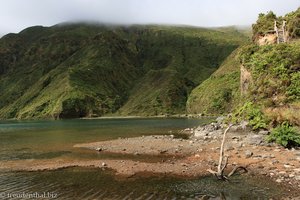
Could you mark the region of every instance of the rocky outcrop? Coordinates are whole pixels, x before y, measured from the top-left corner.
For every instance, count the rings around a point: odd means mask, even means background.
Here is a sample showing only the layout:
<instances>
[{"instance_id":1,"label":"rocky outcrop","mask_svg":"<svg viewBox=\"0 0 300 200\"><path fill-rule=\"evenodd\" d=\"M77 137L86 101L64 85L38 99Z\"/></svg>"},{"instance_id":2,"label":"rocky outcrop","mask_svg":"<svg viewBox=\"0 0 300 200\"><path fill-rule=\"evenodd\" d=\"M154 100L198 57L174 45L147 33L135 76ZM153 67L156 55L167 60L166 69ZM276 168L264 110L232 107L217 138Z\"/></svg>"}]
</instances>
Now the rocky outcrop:
<instances>
[{"instance_id":1,"label":"rocky outcrop","mask_svg":"<svg viewBox=\"0 0 300 200\"><path fill-rule=\"evenodd\" d=\"M251 72L242 65L241 64L240 70L241 74L240 72L240 86L241 94L244 95L248 93L250 85L251 85L253 81Z\"/></svg>"},{"instance_id":2,"label":"rocky outcrop","mask_svg":"<svg viewBox=\"0 0 300 200\"><path fill-rule=\"evenodd\" d=\"M277 42L277 37L275 33L268 33L264 35L259 35L256 40L256 43L260 46L265 45L276 44Z\"/></svg>"}]
</instances>

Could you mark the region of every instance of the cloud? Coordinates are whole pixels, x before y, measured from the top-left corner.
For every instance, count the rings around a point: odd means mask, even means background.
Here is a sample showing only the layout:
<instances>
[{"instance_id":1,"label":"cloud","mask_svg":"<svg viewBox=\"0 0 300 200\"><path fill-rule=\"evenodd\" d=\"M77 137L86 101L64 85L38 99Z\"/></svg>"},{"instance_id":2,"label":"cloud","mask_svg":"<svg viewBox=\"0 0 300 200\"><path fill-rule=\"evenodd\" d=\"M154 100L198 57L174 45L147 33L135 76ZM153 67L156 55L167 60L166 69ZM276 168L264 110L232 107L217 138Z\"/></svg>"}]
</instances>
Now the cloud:
<instances>
[{"instance_id":1,"label":"cloud","mask_svg":"<svg viewBox=\"0 0 300 200\"><path fill-rule=\"evenodd\" d=\"M126 0L0 0L0 33L13 32L17 32L29 26L38 25L50 26L61 22L72 21L97 21L110 23L127 24L148 24L146 23L182 24L200 26L218 26L251 24L255 21L259 13L271 10L281 15L296 9L300 6L299 0L218 0Z\"/></svg>"}]
</instances>

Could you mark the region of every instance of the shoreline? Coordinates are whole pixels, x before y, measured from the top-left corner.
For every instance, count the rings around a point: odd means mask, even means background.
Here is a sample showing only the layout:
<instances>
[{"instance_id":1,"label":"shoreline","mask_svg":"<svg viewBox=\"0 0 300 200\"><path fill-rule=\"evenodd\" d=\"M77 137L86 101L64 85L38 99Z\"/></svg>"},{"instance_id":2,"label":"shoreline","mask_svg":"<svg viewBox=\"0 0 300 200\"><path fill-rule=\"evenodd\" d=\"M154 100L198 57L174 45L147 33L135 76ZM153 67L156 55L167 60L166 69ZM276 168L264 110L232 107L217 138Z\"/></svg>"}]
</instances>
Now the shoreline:
<instances>
[{"instance_id":1,"label":"shoreline","mask_svg":"<svg viewBox=\"0 0 300 200\"><path fill-rule=\"evenodd\" d=\"M206 176L213 176L207 170L216 168L219 158L220 142L222 135L222 131L215 132L213 136L209 137L207 136L187 139L175 138L171 135L159 136L146 136L131 138L121 138L113 140L98 142L79 144L74 145L74 148L84 148L99 154L104 153L112 153L120 155L120 159L70 159L59 158L40 160L28 160L8 161L0 163L0 170L5 171L34 171L57 170L72 167L89 167L113 170L116 176L126 178L137 176L144 173L152 175L163 174L167 176L173 176L187 178L194 178ZM276 184L296 193L300 194L300 166L299 162L300 156L300 149L289 150L276 145L264 144L251 144L247 142L249 133L243 133L229 132L225 149L225 154L229 156L228 169L225 170L225 175L236 166L243 166L247 168L248 174L252 176L265 177L271 180ZM138 159L122 159L122 155L132 155ZM151 156L161 156L160 161L151 162ZM139 156L149 156L149 160L138 161ZM252 138L257 138L255 134Z\"/></svg>"}]
</instances>

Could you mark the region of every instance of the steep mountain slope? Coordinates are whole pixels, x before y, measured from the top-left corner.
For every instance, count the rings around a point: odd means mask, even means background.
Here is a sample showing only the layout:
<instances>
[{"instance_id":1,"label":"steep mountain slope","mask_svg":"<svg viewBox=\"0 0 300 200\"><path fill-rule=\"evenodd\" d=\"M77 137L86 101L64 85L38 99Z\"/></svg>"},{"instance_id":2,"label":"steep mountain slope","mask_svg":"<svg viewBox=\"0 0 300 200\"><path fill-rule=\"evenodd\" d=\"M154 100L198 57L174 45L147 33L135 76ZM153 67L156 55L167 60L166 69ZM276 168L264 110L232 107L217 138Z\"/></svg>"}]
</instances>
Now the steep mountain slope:
<instances>
[{"instance_id":1,"label":"steep mountain slope","mask_svg":"<svg viewBox=\"0 0 300 200\"><path fill-rule=\"evenodd\" d=\"M247 96L247 100L253 102L260 107L263 113L272 124L276 125L287 121L291 124L300 125L300 40L296 40L290 43L284 43L276 45L272 45L260 46L250 45L243 48L240 56L241 62L247 71L251 72L252 80Z\"/></svg>"},{"instance_id":2,"label":"steep mountain slope","mask_svg":"<svg viewBox=\"0 0 300 200\"><path fill-rule=\"evenodd\" d=\"M253 37L254 42L252 44L244 45L232 53L215 73L208 79L194 89L189 97L187 104L187 112L194 113L219 114L233 112L234 117L254 120L252 125L262 128L272 127L283 123L287 123L293 125L300 125L300 77L299 73L300 69L300 36L297 28L300 22L300 8L282 17L278 17L272 12L266 14L260 14L256 24L253 25L254 30ZM274 25L274 20L286 20L287 28L286 36L288 42L277 44L276 33L268 30L272 29ZM269 44L261 46L257 45L257 38L271 35L274 34L276 44Z\"/></svg>"},{"instance_id":3,"label":"steep mountain slope","mask_svg":"<svg viewBox=\"0 0 300 200\"><path fill-rule=\"evenodd\" d=\"M0 118L69 118L91 116L100 116L105 114L114 113L125 115L150 115L185 112L185 103L190 91L213 73L229 54L248 38L234 29L225 31L186 27L148 26L114 27L90 24L63 24L50 27L33 27L26 29L18 34L8 34L0 39Z\"/></svg>"},{"instance_id":4,"label":"steep mountain slope","mask_svg":"<svg viewBox=\"0 0 300 200\"><path fill-rule=\"evenodd\" d=\"M215 72L206 80L194 89L193 90L190 95L187 102L187 112L194 114L200 113L205 114L222 114L230 111L239 103L240 95L240 70L239 53L240 49L237 49L223 62L219 69Z\"/></svg>"}]
</instances>

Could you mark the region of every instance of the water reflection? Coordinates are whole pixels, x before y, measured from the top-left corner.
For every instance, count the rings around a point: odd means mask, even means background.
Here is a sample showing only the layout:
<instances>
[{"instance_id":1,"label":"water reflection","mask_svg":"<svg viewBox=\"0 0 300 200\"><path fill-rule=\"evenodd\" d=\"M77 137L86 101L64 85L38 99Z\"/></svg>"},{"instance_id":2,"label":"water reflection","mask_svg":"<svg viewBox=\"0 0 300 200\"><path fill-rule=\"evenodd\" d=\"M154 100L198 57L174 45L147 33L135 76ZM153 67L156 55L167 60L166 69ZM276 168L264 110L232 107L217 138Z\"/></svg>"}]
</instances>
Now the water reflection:
<instances>
[{"instance_id":1,"label":"water reflection","mask_svg":"<svg viewBox=\"0 0 300 200\"><path fill-rule=\"evenodd\" d=\"M35 172L0 173L0 192L4 192L17 193L21 192L32 193L37 192L39 193L50 192L58 194L59 199L156 199L234 199L268 199L280 194L281 190L277 188L270 188L268 182L264 180L259 180L252 177L235 177L233 182L221 182L216 180L212 177L205 177L200 179L188 180L166 176L141 177L125 178L119 178L114 176L112 171L103 171L99 169L83 168L69 168L63 170Z\"/></svg>"}]
</instances>

